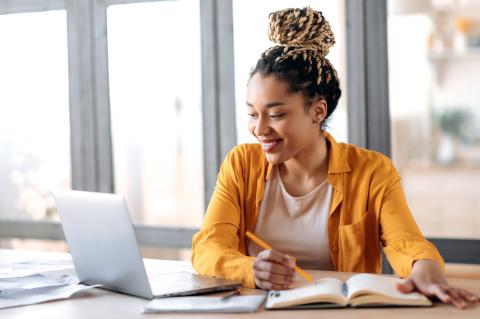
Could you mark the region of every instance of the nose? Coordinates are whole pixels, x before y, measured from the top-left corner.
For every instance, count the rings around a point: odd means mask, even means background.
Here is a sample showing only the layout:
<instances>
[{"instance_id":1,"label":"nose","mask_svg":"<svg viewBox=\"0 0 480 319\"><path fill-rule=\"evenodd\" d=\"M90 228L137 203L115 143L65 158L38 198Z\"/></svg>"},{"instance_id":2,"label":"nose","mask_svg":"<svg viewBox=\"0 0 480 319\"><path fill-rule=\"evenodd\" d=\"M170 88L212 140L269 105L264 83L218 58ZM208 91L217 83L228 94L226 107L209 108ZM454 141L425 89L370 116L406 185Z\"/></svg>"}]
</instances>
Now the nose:
<instances>
[{"instance_id":1,"label":"nose","mask_svg":"<svg viewBox=\"0 0 480 319\"><path fill-rule=\"evenodd\" d=\"M261 117L260 115L255 124L254 132L256 136L268 135L271 131L271 129L269 125L268 119L265 119L262 115Z\"/></svg>"}]
</instances>

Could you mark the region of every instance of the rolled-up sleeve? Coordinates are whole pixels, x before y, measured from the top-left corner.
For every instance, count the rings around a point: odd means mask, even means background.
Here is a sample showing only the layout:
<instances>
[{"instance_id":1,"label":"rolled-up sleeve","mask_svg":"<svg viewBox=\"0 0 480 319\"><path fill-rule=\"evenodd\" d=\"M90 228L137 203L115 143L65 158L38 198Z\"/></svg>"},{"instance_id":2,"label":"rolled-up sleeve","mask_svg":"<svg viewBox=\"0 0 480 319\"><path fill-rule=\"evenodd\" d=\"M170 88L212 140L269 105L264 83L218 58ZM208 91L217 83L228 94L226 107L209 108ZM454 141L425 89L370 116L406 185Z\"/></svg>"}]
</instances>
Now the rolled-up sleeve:
<instances>
[{"instance_id":1,"label":"rolled-up sleeve","mask_svg":"<svg viewBox=\"0 0 480 319\"><path fill-rule=\"evenodd\" d=\"M208 207L202 227L194 236L192 240L192 264L195 270L201 274L219 277L242 282L245 287L255 288L253 269L254 257L245 256L239 249L239 235L241 219L244 218L242 209L243 193L242 161L241 154L238 149L234 149L227 156L221 166L214 191Z\"/></svg>"},{"instance_id":2,"label":"rolled-up sleeve","mask_svg":"<svg viewBox=\"0 0 480 319\"><path fill-rule=\"evenodd\" d=\"M401 184L399 176L392 164L390 174L390 179L383 195L380 217L381 239L384 249L387 258L395 272L402 277L406 277L411 273L413 262L422 259L427 259L436 260L444 269L444 261L435 246L423 237L408 207Z\"/></svg>"}]
</instances>

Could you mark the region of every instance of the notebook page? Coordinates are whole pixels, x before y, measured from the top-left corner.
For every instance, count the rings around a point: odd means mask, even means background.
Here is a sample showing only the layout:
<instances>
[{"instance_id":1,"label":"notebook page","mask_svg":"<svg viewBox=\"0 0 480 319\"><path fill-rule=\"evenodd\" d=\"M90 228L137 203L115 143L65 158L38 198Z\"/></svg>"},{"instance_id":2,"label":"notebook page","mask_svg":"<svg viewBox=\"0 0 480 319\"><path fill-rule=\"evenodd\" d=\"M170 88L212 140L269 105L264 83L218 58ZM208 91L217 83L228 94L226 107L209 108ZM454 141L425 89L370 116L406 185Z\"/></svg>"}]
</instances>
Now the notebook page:
<instances>
[{"instance_id":1,"label":"notebook page","mask_svg":"<svg viewBox=\"0 0 480 319\"><path fill-rule=\"evenodd\" d=\"M343 282L335 278L325 278L314 281L315 283L287 290L275 291L270 291L267 299L266 308L271 308L286 307L300 304L316 302L335 302L340 304L344 304L345 300L342 289Z\"/></svg>"},{"instance_id":2,"label":"notebook page","mask_svg":"<svg viewBox=\"0 0 480 319\"><path fill-rule=\"evenodd\" d=\"M404 281L399 278L382 276L378 275L370 274L359 274L353 276L349 278L346 282L348 289L348 294L347 296L349 299L357 295L363 294L363 292L379 293L393 298L408 300L424 299L424 296L416 292L408 294L404 294L400 292L396 289L396 283L400 283Z\"/></svg>"}]
</instances>

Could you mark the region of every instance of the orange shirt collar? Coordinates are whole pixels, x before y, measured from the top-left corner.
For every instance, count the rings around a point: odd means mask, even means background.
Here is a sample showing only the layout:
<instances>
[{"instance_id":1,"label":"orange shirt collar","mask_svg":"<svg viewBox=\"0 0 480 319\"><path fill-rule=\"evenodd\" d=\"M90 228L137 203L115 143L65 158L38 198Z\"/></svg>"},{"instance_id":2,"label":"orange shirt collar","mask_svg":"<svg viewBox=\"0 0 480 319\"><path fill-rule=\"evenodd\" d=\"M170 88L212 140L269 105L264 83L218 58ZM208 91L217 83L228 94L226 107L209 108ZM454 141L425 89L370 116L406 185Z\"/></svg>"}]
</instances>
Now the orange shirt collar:
<instances>
[{"instance_id":1,"label":"orange shirt collar","mask_svg":"<svg viewBox=\"0 0 480 319\"><path fill-rule=\"evenodd\" d=\"M338 144L335 140L328 132L324 131L323 134L326 139L329 146L329 159L328 174L334 174L347 172L352 171L346 159L347 153L346 155L344 149L344 145Z\"/></svg>"}]
</instances>

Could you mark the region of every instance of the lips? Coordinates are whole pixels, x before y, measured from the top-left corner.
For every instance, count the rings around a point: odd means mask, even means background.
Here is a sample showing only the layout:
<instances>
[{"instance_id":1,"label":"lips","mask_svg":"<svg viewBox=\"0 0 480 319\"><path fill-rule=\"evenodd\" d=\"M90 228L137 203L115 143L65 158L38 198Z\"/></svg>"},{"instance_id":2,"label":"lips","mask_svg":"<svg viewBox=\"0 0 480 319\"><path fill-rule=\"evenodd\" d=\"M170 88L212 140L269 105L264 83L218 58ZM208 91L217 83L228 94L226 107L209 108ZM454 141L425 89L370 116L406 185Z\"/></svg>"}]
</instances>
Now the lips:
<instances>
[{"instance_id":1,"label":"lips","mask_svg":"<svg viewBox=\"0 0 480 319\"><path fill-rule=\"evenodd\" d=\"M270 141L261 141L262 149L266 152L272 152L275 148L281 141L282 140L274 140Z\"/></svg>"}]
</instances>

